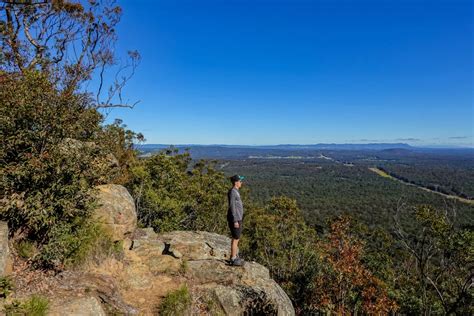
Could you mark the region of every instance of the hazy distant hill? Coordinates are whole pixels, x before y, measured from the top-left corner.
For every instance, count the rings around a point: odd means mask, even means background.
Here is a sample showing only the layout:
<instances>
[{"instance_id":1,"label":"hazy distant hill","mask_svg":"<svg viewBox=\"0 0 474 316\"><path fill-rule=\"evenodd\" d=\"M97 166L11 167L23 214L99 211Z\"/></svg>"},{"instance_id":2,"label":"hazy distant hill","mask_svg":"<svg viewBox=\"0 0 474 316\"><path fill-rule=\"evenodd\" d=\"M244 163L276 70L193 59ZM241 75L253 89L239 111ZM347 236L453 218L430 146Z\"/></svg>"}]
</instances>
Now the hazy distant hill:
<instances>
[{"instance_id":1,"label":"hazy distant hill","mask_svg":"<svg viewBox=\"0 0 474 316\"><path fill-rule=\"evenodd\" d=\"M214 158L218 159L227 158L247 158L251 156L306 156L317 153L324 150L339 150L362 151L400 150L410 151L416 148L404 143L375 143L373 144L322 144L296 145L290 144L257 146L241 145L178 145L173 147L181 150L185 149L189 149L193 157L198 159L203 158ZM137 147L145 156L164 149L168 148L173 145L161 144L144 144Z\"/></svg>"},{"instance_id":2,"label":"hazy distant hill","mask_svg":"<svg viewBox=\"0 0 474 316\"><path fill-rule=\"evenodd\" d=\"M270 146L258 146L259 148L274 149L286 149L291 150L298 149L335 150L374 150L397 149L412 149L413 147L407 144L403 143L380 143L358 144L326 144L322 143L320 144L298 145L286 144Z\"/></svg>"},{"instance_id":3,"label":"hazy distant hill","mask_svg":"<svg viewBox=\"0 0 474 316\"><path fill-rule=\"evenodd\" d=\"M217 147L224 148L269 149L285 149L289 150L300 149L320 149L339 150L337 149L346 150L372 150L397 149L408 149L415 148L405 143L380 143L358 144L336 144L332 143L330 144L320 143L318 144L291 144L269 145L223 145L219 144L211 145L205 145L187 144L174 146L180 148L187 148L204 147L208 148ZM143 150L151 149L160 149L167 148L172 145L164 144L146 144L138 146Z\"/></svg>"}]
</instances>

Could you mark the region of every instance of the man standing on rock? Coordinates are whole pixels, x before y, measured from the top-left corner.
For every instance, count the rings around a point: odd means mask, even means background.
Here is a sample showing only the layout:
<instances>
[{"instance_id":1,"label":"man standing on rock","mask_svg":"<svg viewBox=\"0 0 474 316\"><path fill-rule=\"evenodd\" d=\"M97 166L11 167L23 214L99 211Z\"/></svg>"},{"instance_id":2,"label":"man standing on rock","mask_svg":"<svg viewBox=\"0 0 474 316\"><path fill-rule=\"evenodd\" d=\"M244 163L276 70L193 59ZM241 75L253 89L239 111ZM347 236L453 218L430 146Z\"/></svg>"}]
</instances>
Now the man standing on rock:
<instances>
[{"instance_id":1,"label":"man standing on rock","mask_svg":"<svg viewBox=\"0 0 474 316\"><path fill-rule=\"evenodd\" d=\"M239 190L242 185L242 181L244 177L237 175L233 175L230 179L232 183L232 188L228 192L228 208L227 219L230 230L232 235L230 264L236 266L242 266L245 262L240 258L238 256L238 243L242 232L243 206L242 199L241 201Z\"/></svg>"}]
</instances>

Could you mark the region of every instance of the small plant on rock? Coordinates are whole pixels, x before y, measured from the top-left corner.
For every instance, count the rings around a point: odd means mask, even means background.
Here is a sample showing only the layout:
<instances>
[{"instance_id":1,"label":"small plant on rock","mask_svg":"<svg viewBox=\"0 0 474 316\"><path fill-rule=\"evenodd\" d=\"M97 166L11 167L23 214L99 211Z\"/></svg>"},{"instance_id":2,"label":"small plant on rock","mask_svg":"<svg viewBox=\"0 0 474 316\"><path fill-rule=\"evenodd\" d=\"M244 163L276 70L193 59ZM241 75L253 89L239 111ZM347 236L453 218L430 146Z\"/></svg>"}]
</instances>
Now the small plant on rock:
<instances>
[{"instance_id":1,"label":"small plant on rock","mask_svg":"<svg viewBox=\"0 0 474 316\"><path fill-rule=\"evenodd\" d=\"M191 296L187 286L183 285L178 289L174 291L169 292L163 299L160 304L159 308L159 314L164 316L179 315L184 315L188 311L191 304Z\"/></svg>"},{"instance_id":2,"label":"small plant on rock","mask_svg":"<svg viewBox=\"0 0 474 316\"><path fill-rule=\"evenodd\" d=\"M10 316L16 315L41 316L46 315L49 307L49 302L46 298L39 296L34 295L27 300L22 302L15 299L11 304L5 305L5 309L4 311L7 316L12 315Z\"/></svg>"},{"instance_id":3,"label":"small plant on rock","mask_svg":"<svg viewBox=\"0 0 474 316\"><path fill-rule=\"evenodd\" d=\"M189 268L188 261L184 259L183 259L181 263L179 271L181 275L185 275Z\"/></svg>"},{"instance_id":4,"label":"small plant on rock","mask_svg":"<svg viewBox=\"0 0 474 316\"><path fill-rule=\"evenodd\" d=\"M8 277L0 277L0 298L7 298L7 297L13 290L13 285L12 280Z\"/></svg>"},{"instance_id":5,"label":"small plant on rock","mask_svg":"<svg viewBox=\"0 0 474 316\"><path fill-rule=\"evenodd\" d=\"M24 239L26 240L20 240L15 246L17 252L20 257L24 259L29 259L34 257L37 253L37 248L33 241L28 240Z\"/></svg>"}]
</instances>

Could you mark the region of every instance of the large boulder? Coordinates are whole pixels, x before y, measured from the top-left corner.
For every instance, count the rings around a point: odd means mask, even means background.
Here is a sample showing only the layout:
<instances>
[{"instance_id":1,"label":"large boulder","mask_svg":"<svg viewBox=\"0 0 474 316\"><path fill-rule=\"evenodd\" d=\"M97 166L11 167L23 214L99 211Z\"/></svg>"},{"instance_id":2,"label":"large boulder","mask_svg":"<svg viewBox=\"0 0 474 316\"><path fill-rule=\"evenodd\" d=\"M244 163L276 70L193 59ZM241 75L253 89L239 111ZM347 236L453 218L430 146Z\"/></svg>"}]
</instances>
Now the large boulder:
<instances>
[{"instance_id":1,"label":"large boulder","mask_svg":"<svg viewBox=\"0 0 474 316\"><path fill-rule=\"evenodd\" d=\"M0 222L0 276L5 276L9 271L8 265L9 267L9 255L8 236L9 234L7 222L1 221Z\"/></svg>"},{"instance_id":2,"label":"large boulder","mask_svg":"<svg viewBox=\"0 0 474 316\"><path fill-rule=\"evenodd\" d=\"M189 283L193 283L196 290L208 292L218 303L226 315L258 314L279 315L294 315L295 311L288 296L274 280L270 278L270 274L267 268L255 262L246 262L243 267L235 267L228 265L227 261L230 250L230 238L218 234L200 231L176 231L159 235L157 239L163 241L165 245L164 254L185 262L183 272Z\"/></svg>"},{"instance_id":3,"label":"large boulder","mask_svg":"<svg viewBox=\"0 0 474 316\"><path fill-rule=\"evenodd\" d=\"M246 262L243 267L233 267L228 265L225 261L219 260L198 260L188 262L188 270L187 274L198 284L207 286L211 284L219 285L211 289L227 315L254 314L254 313L261 314L294 315L294 309L288 296L274 280L270 278L269 271L263 266L255 262Z\"/></svg>"},{"instance_id":4,"label":"large boulder","mask_svg":"<svg viewBox=\"0 0 474 316\"><path fill-rule=\"evenodd\" d=\"M230 238L214 233L202 231L174 231L160 235L160 239L166 244L166 251L178 258L181 254L185 260L221 259L228 259L230 251Z\"/></svg>"},{"instance_id":5,"label":"large boulder","mask_svg":"<svg viewBox=\"0 0 474 316\"><path fill-rule=\"evenodd\" d=\"M108 184L106 185L101 185L96 187L99 206L94 213L94 218L104 225L106 229L110 232L114 240L122 240L129 235L135 230L137 222L137 216L133 198L132 197L125 187L120 185Z\"/></svg>"},{"instance_id":6,"label":"large boulder","mask_svg":"<svg viewBox=\"0 0 474 316\"><path fill-rule=\"evenodd\" d=\"M48 315L53 316L73 315L76 316L107 316L100 302L94 297L80 297L66 300L67 301L61 300L53 301L52 305L48 311Z\"/></svg>"}]
</instances>

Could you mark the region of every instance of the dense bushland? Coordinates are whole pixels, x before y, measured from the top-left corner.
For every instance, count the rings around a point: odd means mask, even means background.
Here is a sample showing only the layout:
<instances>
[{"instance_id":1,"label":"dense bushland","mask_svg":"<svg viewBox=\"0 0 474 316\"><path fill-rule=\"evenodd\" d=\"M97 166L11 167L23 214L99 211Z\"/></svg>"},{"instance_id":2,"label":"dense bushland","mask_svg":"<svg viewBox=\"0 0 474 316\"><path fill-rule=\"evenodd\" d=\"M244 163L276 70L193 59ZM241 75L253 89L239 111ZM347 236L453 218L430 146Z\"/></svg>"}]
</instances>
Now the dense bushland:
<instances>
[{"instance_id":1,"label":"dense bushland","mask_svg":"<svg viewBox=\"0 0 474 316\"><path fill-rule=\"evenodd\" d=\"M0 134L2 139L0 150L1 174L0 181L1 195L1 218L8 221L11 231L19 241L27 241L39 250L35 254L35 261L53 267L76 262L87 256L87 249L92 249L97 242L94 237L100 237L97 225L90 221L90 215L95 205L92 190L95 185L106 183L121 182L127 173L124 169L124 164L115 158L128 155L125 160L132 161L135 154L131 145L131 139L135 135L117 124L102 127L103 119L99 112L91 106L90 100L86 94L65 94L54 86L43 73L33 71L21 76L3 74L0 89Z\"/></svg>"},{"instance_id":2,"label":"dense bushland","mask_svg":"<svg viewBox=\"0 0 474 316\"><path fill-rule=\"evenodd\" d=\"M424 204L430 205L438 209L445 209L456 212L456 218L452 219L460 226L474 226L474 205L453 200L381 177L368 169L373 163L359 161L353 166L348 166L323 159L293 160L288 159L284 160L245 159L222 162L223 170L226 174L241 173L248 176L247 186L253 199L262 205L272 197L283 195L296 199L305 216L306 222L323 232L326 218L336 215L349 214L361 222L373 228L380 227L389 232L393 225L393 218L398 207L403 205L407 208L412 208ZM441 169L441 165L449 160L441 160L436 162L425 161L426 165L422 170L428 175L429 166L433 166L435 171ZM469 164L464 161L464 165L459 167L457 173L465 171L465 178L469 178ZM340 158L358 157L363 154L349 153L342 153ZM403 225L409 225L413 222L409 220ZM335 153L331 153L331 157L338 157ZM450 164L456 164L456 160ZM459 178L462 184L463 179Z\"/></svg>"},{"instance_id":3,"label":"dense bushland","mask_svg":"<svg viewBox=\"0 0 474 316\"><path fill-rule=\"evenodd\" d=\"M141 136L125 129L119 121L106 127L99 109L128 105L121 102L121 92L130 75L126 70L134 70L139 60L138 52L129 52L130 64L120 67L114 82L105 82L105 73L116 64L113 45L117 38L115 28L120 20L121 9L112 2L102 1L47 1L40 3L32 3L28 1L5 1L0 4L0 186L0 219L8 221L10 229L21 255L44 267L58 268L79 263L100 247L112 247L112 243L101 237L108 235L89 218L95 206L93 186L104 183L124 183L129 181L129 169L136 157L131 140ZM99 84L98 89L88 90L88 84L95 76Z\"/></svg>"},{"instance_id":4,"label":"dense bushland","mask_svg":"<svg viewBox=\"0 0 474 316\"><path fill-rule=\"evenodd\" d=\"M193 163L188 153L179 153L173 148L136 163L131 170L133 179L128 186L136 202L140 224L149 227L153 227L157 232L161 232L181 229L200 230L207 230L221 233L225 231L225 216L222 215L227 203L226 196L227 188L224 174L216 171L212 161L201 161Z\"/></svg>"},{"instance_id":5,"label":"dense bushland","mask_svg":"<svg viewBox=\"0 0 474 316\"><path fill-rule=\"evenodd\" d=\"M472 301L472 292L468 281L471 276L469 262L472 258L473 235L470 230L457 226L449 214L427 207L409 208L399 212L395 222L388 229L379 226L372 228L359 221L346 217L327 217L323 223L323 233L317 233L313 227L307 224L295 200L285 197L276 197L263 204L251 200L249 189L244 187L242 191L246 211L241 249L241 253L246 259L258 261L269 268L273 278L285 289L300 313L321 312L378 314L392 312L438 314L469 311ZM133 170L138 176L131 186L135 196L142 226L151 226L158 231L177 229L196 229L225 233L226 192L230 185L222 172L216 171L211 162L193 162L189 154L170 149L150 158L142 159ZM424 254L429 249L430 255Z\"/></svg>"}]
</instances>

